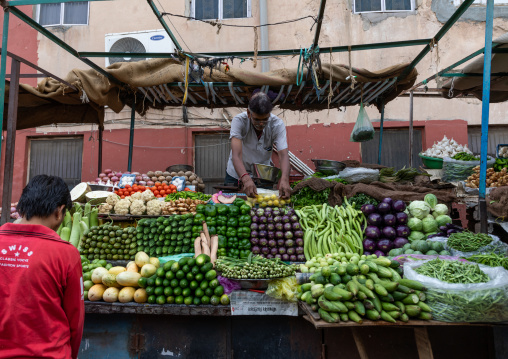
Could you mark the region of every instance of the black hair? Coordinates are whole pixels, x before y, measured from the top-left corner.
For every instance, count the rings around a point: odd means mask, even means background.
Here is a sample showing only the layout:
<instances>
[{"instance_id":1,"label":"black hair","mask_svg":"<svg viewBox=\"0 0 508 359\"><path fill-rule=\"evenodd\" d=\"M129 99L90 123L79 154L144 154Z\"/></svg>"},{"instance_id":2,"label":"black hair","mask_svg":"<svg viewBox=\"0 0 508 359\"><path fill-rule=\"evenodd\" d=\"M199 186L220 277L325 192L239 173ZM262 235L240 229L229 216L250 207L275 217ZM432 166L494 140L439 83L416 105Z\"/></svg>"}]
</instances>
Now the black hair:
<instances>
[{"instance_id":1,"label":"black hair","mask_svg":"<svg viewBox=\"0 0 508 359\"><path fill-rule=\"evenodd\" d=\"M273 107L272 103L268 96L268 95L261 91L256 93L250 99L248 107L250 111L256 114L260 115L264 115L268 114L272 111Z\"/></svg>"},{"instance_id":2,"label":"black hair","mask_svg":"<svg viewBox=\"0 0 508 359\"><path fill-rule=\"evenodd\" d=\"M58 207L65 205L65 209L70 210L72 203L70 193L67 185L62 178L56 176L38 175L31 179L27 185L23 190L21 197L17 205L17 210L19 214L29 220L33 217L37 217L46 218L53 214Z\"/></svg>"}]
</instances>

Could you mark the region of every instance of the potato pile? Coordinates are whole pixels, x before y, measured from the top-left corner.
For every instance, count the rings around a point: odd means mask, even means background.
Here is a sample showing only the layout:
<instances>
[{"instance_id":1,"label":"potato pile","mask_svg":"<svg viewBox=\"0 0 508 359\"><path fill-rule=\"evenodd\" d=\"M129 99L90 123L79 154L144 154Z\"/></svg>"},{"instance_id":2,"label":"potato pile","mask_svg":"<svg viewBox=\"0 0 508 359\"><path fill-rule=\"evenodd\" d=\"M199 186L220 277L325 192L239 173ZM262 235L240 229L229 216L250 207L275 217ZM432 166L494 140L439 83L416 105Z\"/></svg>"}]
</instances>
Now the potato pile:
<instances>
[{"instance_id":1,"label":"potato pile","mask_svg":"<svg viewBox=\"0 0 508 359\"><path fill-rule=\"evenodd\" d=\"M180 215L192 213L190 214L196 214L196 206L199 204L204 204L207 202L200 200L193 200L189 198L185 199L182 198L174 201L170 201L162 203L162 215Z\"/></svg>"},{"instance_id":2,"label":"potato pile","mask_svg":"<svg viewBox=\"0 0 508 359\"><path fill-rule=\"evenodd\" d=\"M487 171L486 187L499 187L508 185L508 176L507 169L503 168L500 172L495 172L494 168L488 168ZM474 172L465 182L467 187L474 188L479 188L480 166L473 167Z\"/></svg>"}]
</instances>

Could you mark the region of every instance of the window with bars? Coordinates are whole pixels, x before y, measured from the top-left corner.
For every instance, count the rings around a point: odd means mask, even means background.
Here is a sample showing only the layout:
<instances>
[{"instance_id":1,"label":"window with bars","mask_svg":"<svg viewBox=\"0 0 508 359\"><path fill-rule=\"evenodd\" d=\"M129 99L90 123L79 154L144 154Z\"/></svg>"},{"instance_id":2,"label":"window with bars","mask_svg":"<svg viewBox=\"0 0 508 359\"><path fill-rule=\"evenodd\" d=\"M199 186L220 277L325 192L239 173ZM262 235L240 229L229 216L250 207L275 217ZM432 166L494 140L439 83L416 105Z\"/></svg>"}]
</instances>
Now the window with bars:
<instances>
[{"instance_id":1,"label":"window with bars","mask_svg":"<svg viewBox=\"0 0 508 359\"><path fill-rule=\"evenodd\" d=\"M88 25L89 15L89 1L82 1L80 2L57 3L49 4L42 4L38 5L38 21L41 26L54 26L63 25L67 26L78 25Z\"/></svg>"},{"instance_id":2,"label":"window with bars","mask_svg":"<svg viewBox=\"0 0 508 359\"><path fill-rule=\"evenodd\" d=\"M251 17L251 0L192 0L192 17L202 20L206 20L242 18Z\"/></svg>"},{"instance_id":3,"label":"window with bars","mask_svg":"<svg viewBox=\"0 0 508 359\"><path fill-rule=\"evenodd\" d=\"M354 0L354 13L382 12L395 12L414 11L414 0Z\"/></svg>"}]
</instances>

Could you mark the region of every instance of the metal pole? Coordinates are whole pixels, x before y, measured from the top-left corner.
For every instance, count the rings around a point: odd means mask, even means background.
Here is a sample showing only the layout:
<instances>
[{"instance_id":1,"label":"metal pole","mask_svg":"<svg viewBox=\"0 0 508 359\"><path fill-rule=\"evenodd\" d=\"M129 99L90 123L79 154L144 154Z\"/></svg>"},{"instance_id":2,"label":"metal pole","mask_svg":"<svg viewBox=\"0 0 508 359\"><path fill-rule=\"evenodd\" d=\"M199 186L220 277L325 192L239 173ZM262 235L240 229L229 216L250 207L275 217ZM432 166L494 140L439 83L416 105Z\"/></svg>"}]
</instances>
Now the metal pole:
<instances>
[{"instance_id":1,"label":"metal pole","mask_svg":"<svg viewBox=\"0 0 508 359\"><path fill-rule=\"evenodd\" d=\"M131 109L131 113L130 134L129 144L128 163L128 170L130 173L132 165L133 145L134 134L135 118L135 100L133 100L133 103Z\"/></svg>"},{"instance_id":2,"label":"metal pole","mask_svg":"<svg viewBox=\"0 0 508 359\"><path fill-rule=\"evenodd\" d=\"M6 76L7 52L8 35L9 19L9 11L5 10L4 11L3 27L2 42L2 49L5 50L1 52L0 63L0 165L1 163L1 154L2 138L3 128L4 108L5 98L6 82L5 84Z\"/></svg>"},{"instance_id":3,"label":"metal pole","mask_svg":"<svg viewBox=\"0 0 508 359\"><path fill-rule=\"evenodd\" d=\"M384 102L382 103L381 112L380 128L379 139L378 159L378 165L380 165L381 164L382 150L383 129L384 121L384 112L385 106Z\"/></svg>"},{"instance_id":4,"label":"metal pole","mask_svg":"<svg viewBox=\"0 0 508 359\"><path fill-rule=\"evenodd\" d=\"M264 51L268 50L269 46L268 31L269 31L268 26L260 26L260 50ZM265 25L268 23L267 6L267 0L259 0L260 21L260 25ZM261 62L261 72L268 72L270 69L270 59L262 59Z\"/></svg>"},{"instance_id":5,"label":"metal pole","mask_svg":"<svg viewBox=\"0 0 508 359\"><path fill-rule=\"evenodd\" d=\"M318 45L322 22L323 20L325 7L326 5L326 0L321 0L318 16L316 29L315 36L313 42L313 49L315 49Z\"/></svg>"},{"instance_id":6,"label":"metal pole","mask_svg":"<svg viewBox=\"0 0 508 359\"><path fill-rule=\"evenodd\" d=\"M102 174L102 165L103 141L103 125L99 124L99 142L98 161L98 176L101 172Z\"/></svg>"},{"instance_id":7,"label":"metal pole","mask_svg":"<svg viewBox=\"0 0 508 359\"><path fill-rule=\"evenodd\" d=\"M481 153L479 197L480 221L481 233L488 233L487 222L487 207L485 199L486 191L487 152L488 150L488 135L489 115L490 95L491 71L492 49L493 24L494 8L494 0L487 0L486 18L485 39L484 65L483 74L482 108L481 144Z\"/></svg>"},{"instance_id":8,"label":"metal pole","mask_svg":"<svg viewBox=\"0 0 508 359\"><path fill-rule=\"evenodd\" d=\"M7 133L5 157L4 177L3 181L2 204L3 209L1 219L1 224L6 224L9 220L12 195L12 190L14 166L14 158L16 134L18 105L19 85L20 62L12 58L11 65L11 77L8 108L7 125Z\"/></svg>"},{"instance_id":9,"label":"metal pole","mask_svg":"<svg viewBox=\"0 0 508 359\"><path fill-rule=\"evenodd\" d=\"M410 94L410 105L409 126L409 165L411 169L413 166L413 91L411 91Z\"/></svg>"}]
</instances>

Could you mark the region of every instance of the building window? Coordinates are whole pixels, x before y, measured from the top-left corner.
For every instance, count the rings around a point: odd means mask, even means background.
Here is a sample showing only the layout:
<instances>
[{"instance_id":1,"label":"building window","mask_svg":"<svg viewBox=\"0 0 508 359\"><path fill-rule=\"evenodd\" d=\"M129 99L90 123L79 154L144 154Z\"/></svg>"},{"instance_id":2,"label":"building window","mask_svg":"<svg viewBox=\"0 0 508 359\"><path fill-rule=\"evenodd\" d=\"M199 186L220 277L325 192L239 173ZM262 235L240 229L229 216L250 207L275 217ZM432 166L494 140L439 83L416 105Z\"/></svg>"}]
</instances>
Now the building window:
<instances>
[{"instance_id":1,"label":"building window","mask_svg":"<svg viewBox=\"0 0 508 359\"><path fill-rule=\"evenodd\" d=\"M379 12L395 12L414 11L414 0L354 0L354 13Z\"/></svg>"},{"instance_id":2,"label":"building window","mask_svg":"<svg viewBox=\"0 0 508 359\"><path fill-rule=\"evenodd\" d=\"M242 18L251 17L251 0L192 0L192 17L202 20L206 20Z\"/></svg>"},{"instance_id":3,"label":"building window","mask_svg":"<svg viewBox=\"0 0 508 359\"><path fill-rule=\"evenodd\" d=\"M88 25L89 11L89 1L82 1L80 2L57 3L51 4L40 4L38 11L38 21L40 25L47 26L52 26L63 25L67 26L78 25Z\"/></svg>"}]
</instances>

